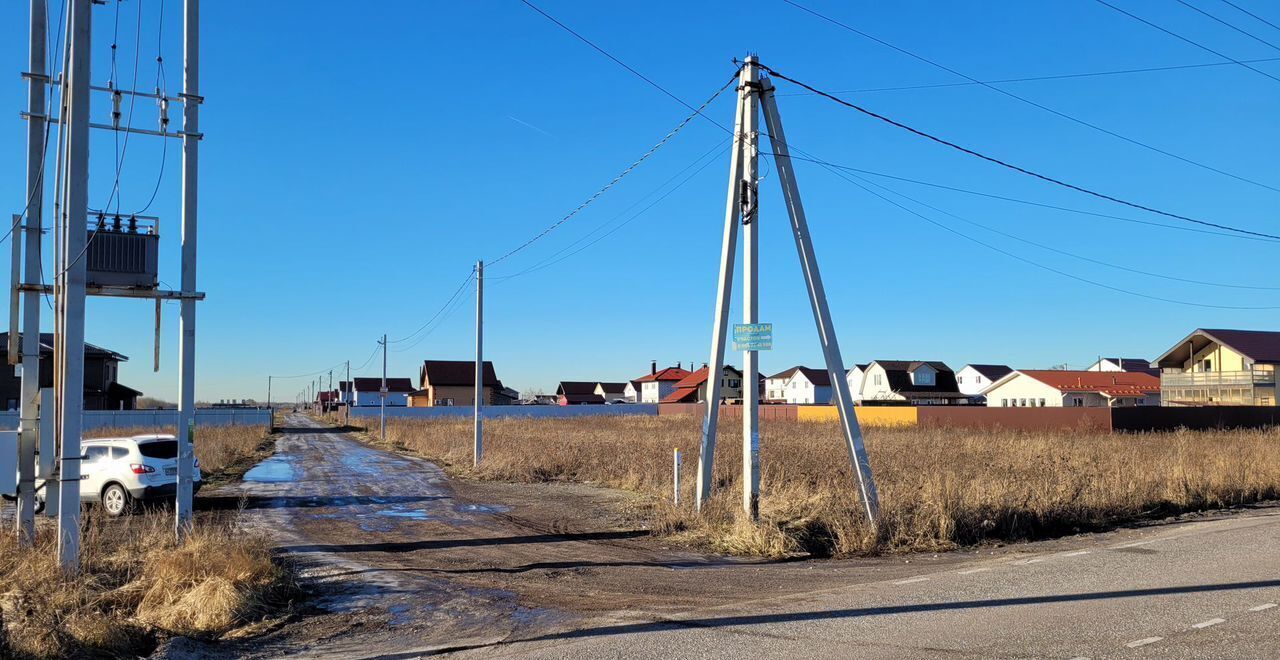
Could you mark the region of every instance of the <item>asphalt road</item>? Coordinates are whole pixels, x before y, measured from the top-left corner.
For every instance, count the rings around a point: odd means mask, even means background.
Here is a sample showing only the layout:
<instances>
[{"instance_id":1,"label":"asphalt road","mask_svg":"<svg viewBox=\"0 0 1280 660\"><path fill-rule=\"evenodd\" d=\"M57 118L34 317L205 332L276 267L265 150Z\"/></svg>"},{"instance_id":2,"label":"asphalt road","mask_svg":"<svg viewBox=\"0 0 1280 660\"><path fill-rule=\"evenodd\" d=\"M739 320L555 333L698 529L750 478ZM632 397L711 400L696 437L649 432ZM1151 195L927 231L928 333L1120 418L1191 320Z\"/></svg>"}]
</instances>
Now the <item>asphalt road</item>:
<instances>
[{"instance_id":1,"label":"asphalt road","mask_svg":"<svg viewBox=\"0 0 1280 660\"><path fill-rule=\"evenodd\" d=\"M243 657L406 658L445 652L471 656L698 658L704 657L1025 658L1280 658L1280 509L1266 507L1208 518L1025 545L940 555L768 564L734 561L666 548L627 519L600 513L626 509L618 493L581 487L485 484L452 480L428 461L372 448L295 415L273 458L250 474L251 480L212 495L211 502L246 507L246 521L272 535L301 565L308 582L321 591L318 611L262 640L222 651Z\"/></svg>"}]
</instances>

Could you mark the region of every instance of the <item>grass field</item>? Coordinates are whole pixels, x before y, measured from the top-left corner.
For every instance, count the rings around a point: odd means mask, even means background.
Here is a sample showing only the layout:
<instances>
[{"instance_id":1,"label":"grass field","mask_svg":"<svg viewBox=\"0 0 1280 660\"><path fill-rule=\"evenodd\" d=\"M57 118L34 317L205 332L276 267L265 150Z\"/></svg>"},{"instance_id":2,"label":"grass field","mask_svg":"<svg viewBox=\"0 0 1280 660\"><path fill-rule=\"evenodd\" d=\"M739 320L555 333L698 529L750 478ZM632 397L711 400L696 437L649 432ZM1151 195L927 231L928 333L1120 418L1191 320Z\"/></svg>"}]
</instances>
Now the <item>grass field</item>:
<instances>
[{"instance_id":1,"label":"grass field","mask_svg":"<svg viewBox=\"0 0 1280 660\"><path fill-rule=\"evenodd\" d=\"M870 428L867 432L867 446L881 498L881 524L874 530L863 521L843 441L835 422L767 422L762 424L761 522L752 524L740 517L741 427L737 422L721 424L715 467L715 496L701 515L692 510L700 418L627 416L567 419L510 419L486 421L486 453L481 469L471 469L471 421L389 419L388 439L463 474L486 479L529 482L563 480L607 485L651 495L653 528L724 552L777 557L799 552L834 556L899 551L937 551L986 542L1026 540L1107 528L1116 524L1195 510L1245 504L1280 497L1280 435L1272 430L1127 434ZM682 508L670 506L673 447L684 453Z\"/></svg>"},{"instance_id":2,"label":"grass field","mask_svg":"<svg viewBox=\"0 0 1280 660\"><path fill-rule=\"evenodd\" d=\"M51 520L41 517L35 549L19 549L12 533L0 534L0 621L3 625L0 657L39 658L66 657L134 657L148 654L158 639L172 634L210 638L250 630L282 612L296 592L292 569L275 558L266 539L238 527L236 511L200 515L193 533L180 542L175 541L171 507L108 521L91 508L85 513L80 576L65 576L56 563L56 539ZM220 427L197 431L196 451L208 480L232 479L251 464L267 440L265 427ZM110 437L170 430L144 429L100 429L88 434L94 437Z\"/></svg>"}]
</instances>

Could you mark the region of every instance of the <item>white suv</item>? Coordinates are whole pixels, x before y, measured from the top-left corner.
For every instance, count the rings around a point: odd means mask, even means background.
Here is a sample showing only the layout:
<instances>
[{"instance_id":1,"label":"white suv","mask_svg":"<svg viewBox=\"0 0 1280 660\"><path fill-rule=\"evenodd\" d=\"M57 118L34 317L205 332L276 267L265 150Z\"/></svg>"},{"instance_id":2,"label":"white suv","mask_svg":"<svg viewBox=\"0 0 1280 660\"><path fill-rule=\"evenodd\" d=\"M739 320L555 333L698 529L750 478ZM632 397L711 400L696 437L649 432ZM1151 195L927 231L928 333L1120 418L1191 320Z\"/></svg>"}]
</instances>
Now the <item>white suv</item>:
<instances>
[{"instance_id":1,"label":"white suv","mask_svg":"<svg viewBox=\"0 0 1280 660\"><path fill-rule=\"evenodd\" d=\"M87 439L83 441L81 501L99 503L107 514L114 517L130 511L135 501L174 497L176 493L178 442L173 435L138 435L133 437ZM199 490L202 478L196 458L193 473L193 493ZM38 498L43 499L45 490L39 487Z\"/></svg>"}]
</instances>

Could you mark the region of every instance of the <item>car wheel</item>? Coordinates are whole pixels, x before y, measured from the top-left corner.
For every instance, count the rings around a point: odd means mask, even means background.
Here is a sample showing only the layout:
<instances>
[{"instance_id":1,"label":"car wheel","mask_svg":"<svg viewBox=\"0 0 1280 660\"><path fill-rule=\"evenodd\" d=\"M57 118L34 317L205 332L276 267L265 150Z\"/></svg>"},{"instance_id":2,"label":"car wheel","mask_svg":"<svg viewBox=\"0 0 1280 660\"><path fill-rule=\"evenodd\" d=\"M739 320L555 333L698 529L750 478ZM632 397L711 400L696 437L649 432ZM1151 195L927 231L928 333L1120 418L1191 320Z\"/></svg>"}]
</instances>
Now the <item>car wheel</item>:
<instances>
[{"instance_id":1,"label":"car wheel","mask_svg":"<svg viewBox=\"0 0 1280 660\"><path fill-rule=\"evenodd\" d=\"M45 500L38 498L36 498L34 509L34 513L38 515L44 512L46 505Z\"/></svg>"},{"instance_id":2,"label":"car wheel","mask_svg":"<svg viewBox=\"0 0 1280 660\"><path fill-rule=\"evenodd\" d=\"M126 490L118 484L110 484L103 492L101 496L101 504L105 512L112 517L117 517L122 515L129 510L131 502L130 496Z\"/></svg>"}]
</instances>

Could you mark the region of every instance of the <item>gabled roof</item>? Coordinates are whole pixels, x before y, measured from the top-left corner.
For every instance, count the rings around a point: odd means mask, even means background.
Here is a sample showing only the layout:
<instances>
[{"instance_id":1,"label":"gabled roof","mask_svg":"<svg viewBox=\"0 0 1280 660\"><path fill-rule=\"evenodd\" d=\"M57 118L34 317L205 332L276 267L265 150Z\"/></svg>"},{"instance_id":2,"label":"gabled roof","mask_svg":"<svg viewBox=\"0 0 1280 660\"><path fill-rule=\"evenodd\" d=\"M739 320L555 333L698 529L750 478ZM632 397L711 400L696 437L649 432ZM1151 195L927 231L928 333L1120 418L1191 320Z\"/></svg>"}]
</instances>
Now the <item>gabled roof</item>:
<instances>
[{"instance_id":1,"label":"gabled roof","mask_svg":"<svg viewBox=\"0 0 1280 660\"><path fill-rule=\"evenodd\" d=\"M803 367L798 365L791 368L768 377L769 380L780 379L788 379Z\"/></svg>"},{"instance_id":2,"label":"gabled roof","mask_svg":"<svg viewBox=\"0 0 1280 660\"><path fill-rule=\"evenodd\" d=\"M678 367L669 367L653 373L643 376L630 382L637 383L663 381L678 381L689 375L690 372Z\"/></svg>"},{"instance_id":3,"label":"gabled roof","mask_svg":"<svg viewBox=\"0 0 1280 660\"><path fill-rule=\"evenodd\" d=\"M382 379L378 377L357 377L352 380L356 392L371 392L376 393L380 391ZM393 393L409 393L415 391L410 378L386 378L388 392Z\"/></svg>"},{"instance_id":4,"label":"gabled roof","mask_svg":"<svg viewBox=\"0 0 1280 660\"><path fill-rule=\"evenodd\" d=\"M969 364L964 368L970 368L977 372L991 381L996 381L1013 371L1013 369L1006 365L984 364Z\"/></svg>"},{"instance_id":5,"label":"gabled roof","mask_svg":"<svg viewBox=\"0 0 1280 660\"><path fill-rule=\"evenodd\" d=\"M1197 329L1151 363L1159 367L1180 367L1189 359L1191 345L1197 352L1213 341L1226 346L1257 363L1280 364L1280 332L1266 331L1219 329Z\"/></svg>"},{"instance_id":6,"label":"gabled roof","mask_svg":"<svg viewBox=\"0 0 1280 660\"><path fill-rule=\"evenodd\" d=\"M580 396L597 396L594 393L597 382L575 381L561 381L558 386L556 393L557 395Z\"/></svg>"},{"instance_id":7,"label":"gabled roof","mask_svg":"<svg viewBox=\"0 0 1280 660\"><path fill-rule=\"evenodd\" d=\"M120 353L85 342L85 357L100 357L122 361L128 361L128 357ZM52 355L54 338L52 333L40 333L40 355ZM0 332L0 355L7 355L8 345L8 332ZM21 342L21 334L19 334L19 342Z\"/></svg>"},{"instance_id":8,"label":"gabled roof","mask_svg":"<svg viewBox=\"0 0 1280 660\"><path fill-rule=\"evenodd\" d=\"M1084 392L1095 392L1111 398L1125 396L1141 396L1160 393L1160 380L1156 377L1142 372L1110 372L1054 370L1018 370L1008 375L984 390L984 394L993 390L1020 375L1033 379L1065 393Z\"/></svg>"},{"instance_id":9,"label":"gabled roof","mask_svg":"<svg viewBox=\"0 0 1280 660\"><path fill-rule=\"evenodd\" d=\"M670 403L697 402L697 397L698 389L697 385L683 387L678 387L660 401L660 403Z\"/></svg>"},{"instance_id":10,"label":"gabled roof","mask_svg":"<svg viewBox=\"0 0 1280 660\"><path fill-rule=\"evenodd\" d=\"M935 394L952 394L960 395L959 388L954 372L943 362L936 361L875 360L870 364L882 366L885 371L888 382L888 386L891 391L901 394L913 392L919 392ZM917 385L912 380L911 374L926 365L932 368L936 373L933 385Z\"/></svg>"},{"instance_id":11,"label":"gabled roof","mask_svg":"<svg viewBox=\"0 0 1280 660\"><path fill-rule=\"evenodd\" d=\"M1151 366L1151 361L1143 358L1127 358L1105 357L1099 360L1099 362L1106 361L1118 366L1121 371L1126 372L1138 372L1158 375L1159 370Z\"/></svg>"},{"instance_id":12,"label":"gabled roof","mask_svg":"<svg viewBox=\"0 0 1280 660\"><path fill-rule=\"evenodd\" d=\"M339 392L347 392L351 390L351 381L339 381Z\"/></svg>"},{"instance_id":13,"label":"gabled roof","mask_svg":"<svg viewBox=\"0 0 1280 660\"><path fill-rule=\"evenodd\" d=\"M846 372L846 374L851 373L855 369L864 372L870 367L870 363L866 363L864 364L856 364L852 367L849 368Z\"/></svg>"},{"instance_id":14,"label":"gabled roof","mask_svg":"<svg viewBox=\"0 0 1280 660\"><path fill-rule=\"evenodd\" d=\"M475 387L475 361L425 360L420 370L420 384L425 387L429 385L434 387L447 386L458 386ZM497 377L492 362L484 361L482 367L483 372L482 377L484 387L500 388L504 386Z\"/></svg>"},{"instance_id":15,"label":"gabled roof","mask_svg":"<svg viewBox=\"0 0 1280 660\"><path fill-rule=\"evenodd\" d=\"M831 384L829 373L825 370L816 369L805 367L797 367L796 371L804 376L812 384L817 387L829 387Z\"/></svg>"},{"instance_id":16,"label":"gabled roof","mask_svg":"<svg viewBox=\"0 0 1280 660\"><path fill-rule=\"evenodd\" d=\"M627 383L625 382L598 382L597 386L601 388L607 395L622 395L625 391Z\"/></svg>"},{"instance_id":17,"label":"gabled roof","mask_svg":"<svg viewBox=\"0 0 1280 660\"><path fill-rule=\"evenodd\" d=\"M709 367L703 367L698 370L690 374L676 383L674 387L679 388L696 387L707 381L708 375ZM724 369L734 372L740 377L741 371L730 365L725 365Z\"/></svg>"}]
</instances>

